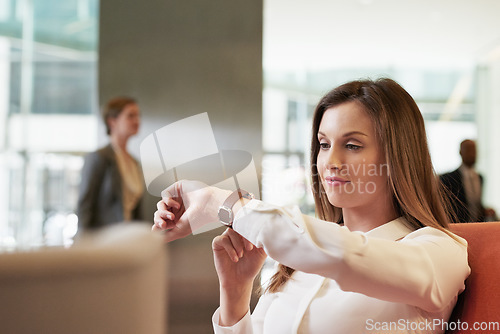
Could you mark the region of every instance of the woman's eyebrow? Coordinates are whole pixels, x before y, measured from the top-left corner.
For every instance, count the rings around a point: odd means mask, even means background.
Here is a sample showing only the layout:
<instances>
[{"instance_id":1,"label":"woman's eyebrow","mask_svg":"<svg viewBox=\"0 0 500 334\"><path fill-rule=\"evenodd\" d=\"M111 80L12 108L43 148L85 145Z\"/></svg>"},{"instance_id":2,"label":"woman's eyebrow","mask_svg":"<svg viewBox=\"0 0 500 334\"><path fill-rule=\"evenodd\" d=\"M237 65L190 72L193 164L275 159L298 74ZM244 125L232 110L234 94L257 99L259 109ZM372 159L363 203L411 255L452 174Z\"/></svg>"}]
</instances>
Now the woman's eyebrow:
<instances>
[{"instance_id":1,"label":"woman's eyebrow","mask_svg":"<svg viewBox=\"0 0 500 334\"><path fill-rule=\"evenodd\" d=\"M367 137L368 135L360 131L350 131L348 132L343 134L342 137L348 137L352 135L360 135L365 136ZM318 131L318 136L327 136L322 131Z\"/></svg>"},{"instance_id":2,"label":"woman's eyebrow","mask_svg":"<svg viewBox=\"0 0 500 334\"><path fill-rule=\"evenodd\" d=\"M367 137L368 135L360 131L350 131L346 133L344 133L342 137L347 137L353 135L360 135L365 136Z\"/></svg>"}]
</instances>

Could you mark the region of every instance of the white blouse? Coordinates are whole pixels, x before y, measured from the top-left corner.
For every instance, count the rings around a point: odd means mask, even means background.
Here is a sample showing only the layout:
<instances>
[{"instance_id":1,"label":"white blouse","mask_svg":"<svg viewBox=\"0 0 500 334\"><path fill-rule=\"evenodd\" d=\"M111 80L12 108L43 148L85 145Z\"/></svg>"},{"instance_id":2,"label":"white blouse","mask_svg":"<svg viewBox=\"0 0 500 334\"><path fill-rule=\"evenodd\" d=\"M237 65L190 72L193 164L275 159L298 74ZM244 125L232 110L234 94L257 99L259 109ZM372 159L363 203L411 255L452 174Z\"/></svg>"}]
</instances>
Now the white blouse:
<instances>
[{"instance_id":1,"label":"white blouse","mask_svg":"<svg viewBox=\"0 0 500 334\"><path fill-rule=\"evenodd\" d=\"M285 208L270 205L253 199L238 212L233 225L236 231L258 247L262 247L271 258L297 270L279 293L267 293L261 297L252 315L248 313L233 327L219 327L219 309L212 318L215 333L267 334L294 333L330 334L365 333L443 333L458 296L464 289L464 282L470 272L467 260L467 242L459 237L455 240L445 233L435 228L425 227L415 231L407 225L405 219L399 218L365 233L349 231L346 227L303 215L297 207Z\"/></svg>"}]
</instances>

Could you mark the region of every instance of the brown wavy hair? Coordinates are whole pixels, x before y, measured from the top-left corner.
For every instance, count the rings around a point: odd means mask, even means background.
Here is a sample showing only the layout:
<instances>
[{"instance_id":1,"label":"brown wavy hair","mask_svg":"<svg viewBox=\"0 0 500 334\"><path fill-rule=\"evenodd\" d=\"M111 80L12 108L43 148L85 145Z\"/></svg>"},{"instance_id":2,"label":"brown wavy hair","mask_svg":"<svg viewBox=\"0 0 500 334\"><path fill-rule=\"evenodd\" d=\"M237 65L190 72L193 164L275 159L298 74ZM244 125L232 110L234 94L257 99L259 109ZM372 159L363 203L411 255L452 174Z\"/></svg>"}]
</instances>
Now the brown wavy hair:
<instances>
[{"instance_id":1,"label":"brown wavy hair","mask_svg":"<svg viewBox=\"0 0 500 334\"><path fill-rule=\"evenodd\" d=\"M329 202L319 177L317 166L317 158L320 148L317 138L320 123L326 110L344 103L354 101L361 105L373 121L378 141L384 152L388 170L388 180L393 197L394 205L399 215L404 217L410 226L415 230L425 226L430 226L448 232L448 222L455 221L443 187L434 171L429 153L423 117L413 98L396 81L386 78L382 78L375 81L369 80L353 81L342 85L329 92L321 99L316 107L313 118L310 164L311 164L312 189L315 202L316 214L320 219L342 224L342 210ZM271 279L266 291L271 292L279 292L295 270L281 264L277 272Z\"/></svg>"}]
</instances>

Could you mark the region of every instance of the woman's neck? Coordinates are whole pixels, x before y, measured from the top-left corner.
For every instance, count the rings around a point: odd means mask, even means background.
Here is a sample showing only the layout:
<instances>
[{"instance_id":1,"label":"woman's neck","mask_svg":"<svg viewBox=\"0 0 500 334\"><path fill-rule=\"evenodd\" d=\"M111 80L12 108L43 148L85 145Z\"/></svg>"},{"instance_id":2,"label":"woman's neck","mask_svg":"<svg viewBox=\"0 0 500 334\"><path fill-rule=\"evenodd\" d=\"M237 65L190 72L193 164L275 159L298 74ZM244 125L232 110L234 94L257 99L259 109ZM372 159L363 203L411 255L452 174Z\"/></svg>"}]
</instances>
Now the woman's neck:
<instances>
[{"instance_id":1,"label":"woman's neck","mask_svg":"<svg viewBox=\"0 0 500 334\"><path fill-rule=\"evenodd\" d=\"M386 203L376 203L375 205L352 208L345 208L342 210L344 225L351 231L357 231L366 232L393 220L399 217L399 215L396 211L391 201L386 201Z\"/></svg>"},{"instance_id":2,"label":"woman's neck","mask_svg":"<svg viewBox=\"0 0 500 334\"><path fill-rule=\"evenodd\" d=\"M124 152L127 152L127 144L128 138L126 138L111 134L113 135L110 136L110 140L113 147L117 147L118 148Z\"/></svg>"}]
</instances>

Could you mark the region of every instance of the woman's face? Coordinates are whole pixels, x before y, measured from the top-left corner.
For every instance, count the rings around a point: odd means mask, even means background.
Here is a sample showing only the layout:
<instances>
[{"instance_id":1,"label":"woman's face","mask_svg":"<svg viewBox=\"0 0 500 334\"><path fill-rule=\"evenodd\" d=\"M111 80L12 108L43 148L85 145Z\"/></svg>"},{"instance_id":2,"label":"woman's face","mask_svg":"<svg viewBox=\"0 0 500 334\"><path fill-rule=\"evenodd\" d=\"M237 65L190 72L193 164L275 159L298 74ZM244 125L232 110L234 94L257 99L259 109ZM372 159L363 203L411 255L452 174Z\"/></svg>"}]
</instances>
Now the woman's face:
<instances>
[{"instance_id":1,"label":"woman's face","mask_svg":"<svg viewBox=\"0 0 500 334\"><path fill-rule=\"evenodd\" d=\"M383 151L377 140L373 122L360 103L354 102L347 102L326 110L322 118L317 135L320 147L317 159L317 166L321 182L328 198L329 202L333 205L344 209L376 206L379 201L387 201L389 191L387 179L387 167Z\"/></svg>"},{"instance_id":2,"label":"woman's face","mask_svg":"<svg viewBox=\"0 0 500 334\"><path fill-rule=\"evenodd\" d=\"M125 106L124 108L116 118L111 118L110 123L111 133L128 138L138 133L140 125L140 111L138 105L134 103L132 103Z\"/></svg>"}]
</instances>

